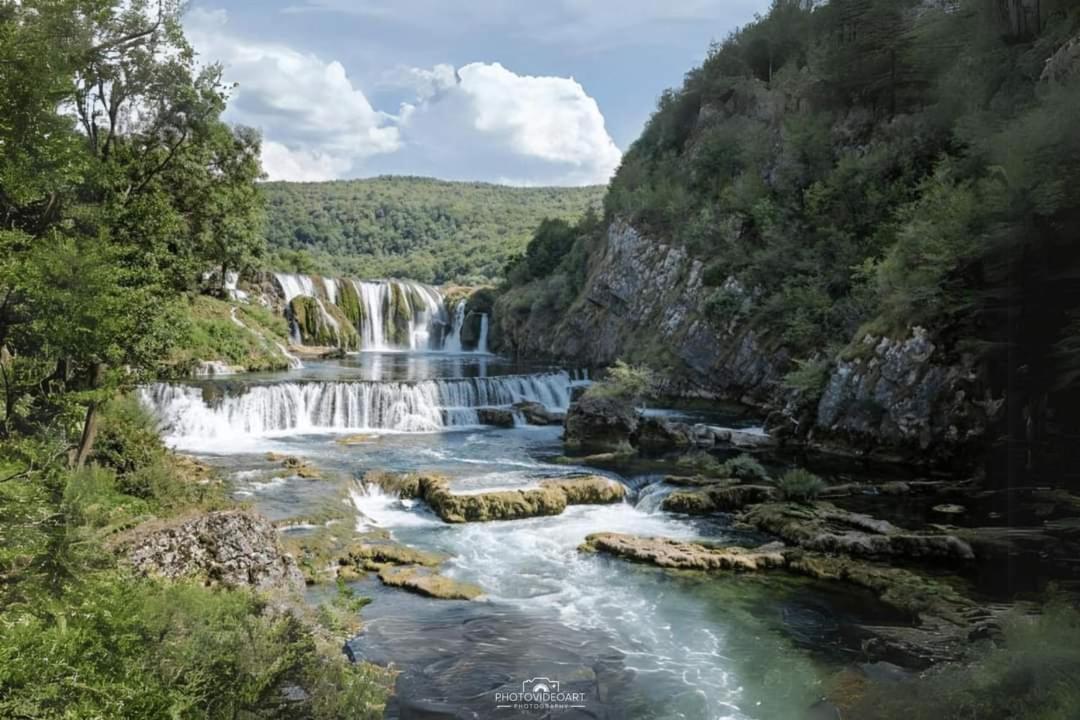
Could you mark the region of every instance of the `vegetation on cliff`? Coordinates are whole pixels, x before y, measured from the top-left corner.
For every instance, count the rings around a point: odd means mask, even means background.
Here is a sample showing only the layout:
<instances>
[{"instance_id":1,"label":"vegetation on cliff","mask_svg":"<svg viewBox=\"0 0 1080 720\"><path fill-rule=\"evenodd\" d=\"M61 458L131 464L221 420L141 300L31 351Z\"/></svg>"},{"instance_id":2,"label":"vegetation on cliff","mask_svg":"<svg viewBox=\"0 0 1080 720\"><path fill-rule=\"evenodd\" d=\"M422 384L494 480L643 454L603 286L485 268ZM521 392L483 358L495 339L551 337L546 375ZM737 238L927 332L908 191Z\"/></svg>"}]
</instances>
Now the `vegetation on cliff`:
<instances>
[{"instance_id":1,"label":"vegetation on cliff","mask_svg":"<svg viewBox=\"0 0 1080 720\"><path fill-rule=\"evenodd\" d=\"M268 183L262 186L269 216L268 241L272 253L267 263L274 269L339 276L407 278L429 283L457 282L476 285L500 278L508 259L521 253L543 218L555 218L565 222L575 222L589 207L600 207L603 187L565 188L525 188L409 177L382 177L372 179L317 183Z\"/></svg>"},{"instance_id":2,"label":"vegetation on cliff","mask_svg":"<svg viewBox=\"0 0 1080 720\"><path fill-rule=\"evenodd\" d=\"M904 337L912 324L930 327L948 355L973 354L983 362L991 395L1011 394L1003 425L1024 427L1025 417L1055 409L1061 422L1076 422L1078 361L1075 222L1080 205L1080 138L1073 119L1080 113L1080 72L1073 49L1080 24L1080 7L1068 0L923 2L919 0L832 0L826 3L777 0L767 14L711 48L703 65L688 72L682 87L666 92L641 136L627 152L605 199L605 222L589 217L575 226L546 224L508 273L510 289L502 302L518 324L541 315L555 326L588 300L578 295L609 224L617 218L630 222L649 239L683 247L703 262L707 320L719 330L748 325L794 360L789 384L814 401L836 356L866 352L863 335ZM664 352L645 340L627 356L664 364ZM1038 423L1029 434L1036 439L1047 429Z\"/></svg>"}]
</instances>

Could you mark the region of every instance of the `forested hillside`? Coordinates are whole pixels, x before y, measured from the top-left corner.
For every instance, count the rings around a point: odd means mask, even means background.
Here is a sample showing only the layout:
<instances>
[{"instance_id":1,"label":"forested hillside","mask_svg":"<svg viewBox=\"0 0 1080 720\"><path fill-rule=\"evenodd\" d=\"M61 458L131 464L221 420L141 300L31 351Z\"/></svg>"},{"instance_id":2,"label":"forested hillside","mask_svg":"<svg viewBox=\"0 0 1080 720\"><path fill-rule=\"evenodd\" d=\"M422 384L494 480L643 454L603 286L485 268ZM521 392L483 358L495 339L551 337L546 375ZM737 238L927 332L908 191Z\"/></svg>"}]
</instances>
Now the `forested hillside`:
<instances>
[{"instance_id":1,"label":"forested hillside","mask_svg":"<svg viewBox=\"0 0 1080 720\"><path fill-rule=\"evenodd\" d=\"M574 221L589 207L599 207L604 190L600 187L570 188L525 188L408 177L382 177L373 179L320 183L268 183L262 186L267 200L270 264L274 269L365 277L403 277L431 283L456 282L474 284L502 277L507 260L521 253L542 218L551 217Z\"/></svg>"},{"instance_id":2,"label":"forested hillside","mask_svg":"<svg viewBox=\"0 0 1080 720\"><path fill-rule=\"evenodd\" d=\"M951 359L971 358L992 397L1010 396L1002 423L1032 442L1044 429L1029 419L1037 414L1061 424L1076 405L1075 386L1080 366L1080 261L1076 231L1080 207L1080 46L1080 4L1072 0L943 1L913 0L776 0L770 12L711 49L703 65L690 71L681 87L664 93L644 132L626 154L605 199L605 222L544 227L514 271L502 306L508 327L528 322L564 339L574 335L575 312L607 302L597 295L583 297L585 282L600 261L611 223L621 219L656 245L673 245L703 263L704 319L719 335L750 327L763 355L789 368L788 382L810 405L820 396L836 362L872 351L863 336L905 338L911 326L923 326ZM671 361L671 342L645 340L625 347L625 354L663 364Z\"/></svg>"}]
</instances>

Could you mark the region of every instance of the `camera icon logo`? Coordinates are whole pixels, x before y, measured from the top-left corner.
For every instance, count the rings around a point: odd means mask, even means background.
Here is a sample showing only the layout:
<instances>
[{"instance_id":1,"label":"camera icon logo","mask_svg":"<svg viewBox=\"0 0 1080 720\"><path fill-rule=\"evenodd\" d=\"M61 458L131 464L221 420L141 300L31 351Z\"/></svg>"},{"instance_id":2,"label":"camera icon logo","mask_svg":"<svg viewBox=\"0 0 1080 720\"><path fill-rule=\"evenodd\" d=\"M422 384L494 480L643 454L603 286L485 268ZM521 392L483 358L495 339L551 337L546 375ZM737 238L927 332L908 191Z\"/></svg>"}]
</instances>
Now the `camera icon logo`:
<instances>
[{"instance_id":1,"label":"camera icon logo","mask_svg":"<svg viewBox=\"0 0 1080 720\"><path fill-rule=\"evenodd\" d=\"M538 677L523 681L522 686L522 692L527 694L529 693L534 694L559 693L560 682L544 677Z\"/></svg>"}]
</instances>

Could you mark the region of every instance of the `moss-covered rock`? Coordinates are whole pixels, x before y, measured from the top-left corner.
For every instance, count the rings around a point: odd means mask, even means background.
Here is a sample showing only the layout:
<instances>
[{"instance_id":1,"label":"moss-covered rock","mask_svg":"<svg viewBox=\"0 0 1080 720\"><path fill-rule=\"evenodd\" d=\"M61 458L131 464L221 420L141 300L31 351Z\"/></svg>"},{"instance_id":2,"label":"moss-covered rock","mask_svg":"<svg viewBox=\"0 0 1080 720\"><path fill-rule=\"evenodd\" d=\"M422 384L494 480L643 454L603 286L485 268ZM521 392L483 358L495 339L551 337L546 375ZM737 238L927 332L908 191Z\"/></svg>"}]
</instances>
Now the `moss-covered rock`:
<instances>
[{"instance_id":1,"label":"moss-covered rock","mask_svg":"<svg viewBox=\"0 0 1080 720\"><path fill-rule=\"evenodd\" d=\"M886 521L840 509L828 503L820 502L815 504L773 503L760 504L748 508L739 515L739 520L757 529L777 536L789 543L810 550L866 557L884 557L930 558L965 561L975 558L971 546L966 542L952 535L940 533L917 533L899 528Z\"/></svg>"},{"instance_id":2,"label":"moss-covered rock","mask_svg":"<svg viewBox=\"0 0 1080 720\"><path fill-rule=\"evenodd\" d=\"M384 317L385 326L389 331L389 340L394 346L406 347L410 346L410 325L414 318L407 291L401 283L389 283L388 306L385 310Z\"/></svg>"},{"instance_id":3,"label":"moss-covered rock","mask_svg":"<svg viewBox=\"0 0 1080 720\"><path fill-rule=\"evenodd\" d=\"M437 475L400 475L373 471L365 476L364 483L377 485L386 492L405 498L422 498L443 521L450 523L519 519L531 517L558 515L570 504L607 504L621 501L625 493L624 487L615 481L599 476L544 480L535 488L493 491L478 493L453 493L447 478Z\"/></svg>"},{"instance_id":4,"label":"moss-covered rock","mask_svg":"<svg viewBox=\"0 0 1080 720\"><path fill-rule=\"evenodd\" d=\"M386 565L418 565L428 567L435 567L443 563L448 558L444 555L429 552L390 542L358 542L350 546L338 563L345 565L349 564L372 570L376 570Z\"/></svg>"},{"instance_id":5,"label":"moss-covered rock","mask_svg":"<svg viewBox=\"0 0 1080 720\"><path fill-rule=\"evenodd\" d=\"M360 350L360 338L355 326L340 307L313 297L297 296L289 303L287 314L303 345L326 347L337 347L347 350Z\"/></svg>"},{"instance_id":6,"label":"moss-covered rock","mask_svg":"<svg viewBox=\"0 0 1080 720\"><path fill-rule=\"evenodd\" d=\"M379 570L378 575L381 581L388 586L399 587L431 598L444 599L473 600L483 595L483 590L475 585L451 579L425 568L414 566L386 566Z\"/></svg>"},{"instance_id":7,"label":"moss-covered rock","mask_svg":"<svg viewBox=\"0 0 1080 720\"><path fill-rule=\"evenodd\" d=\"M753 571L784 567L786 563L783 553L783 546L778 544L764 546L754 549L738 547L712 547L698 543L683 542L667 538L650 538L617 533L598 533L587 536L580 550L587 552L601 552L637 562L643 562L666 568L698 570Z\"/></svg>"},{"instance_id":8,"label":"moss-covered rock","mask_svg":"<svg viewBox=\"0 0 1080 720\"><path fill-rule=\"evenodd\" d=\"M713 484L698 490L684 490L673 492L664 499L661 506L663 510L695 515L704 515L721 512L735 512L750 505L775 500L777 493L773 487L760 485L733 485Z\"/></svg>"},{"instance_id":9,"label":"moss-covered rock","mask_svg":"<svg viewBox=\"0 0 1080 720\"><path fill-rule=\"evenodd\" d=\"M358 329L362 327L366 319L364 307L354 284L348 281L341 281L338 286L337 305L352 327Z\"/></svg>"}]
</instances>

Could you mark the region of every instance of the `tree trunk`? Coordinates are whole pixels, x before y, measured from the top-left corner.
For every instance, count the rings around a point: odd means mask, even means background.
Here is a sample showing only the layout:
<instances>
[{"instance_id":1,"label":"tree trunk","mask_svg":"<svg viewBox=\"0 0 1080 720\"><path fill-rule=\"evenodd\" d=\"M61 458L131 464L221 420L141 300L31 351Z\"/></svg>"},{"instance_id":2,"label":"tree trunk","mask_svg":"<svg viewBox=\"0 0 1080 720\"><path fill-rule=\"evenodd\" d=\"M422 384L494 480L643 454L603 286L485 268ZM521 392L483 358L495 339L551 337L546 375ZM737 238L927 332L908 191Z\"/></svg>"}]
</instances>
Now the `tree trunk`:
<instances>
[{"instance_id":1,"label":"tree trunk","mask_svg":"<svg viewBox=\"0 0 1080 720\"><path fill-rule=\"evenodd\" d=\"M98 409L99 401L91 400L87 408L82 435L79 446L72 464L75 468L82 469L92 450L97 431L98 419ZM99 387L104 375L105 365L97 362L91 369L91 390Z\"/></svg>"}]
</instances>

